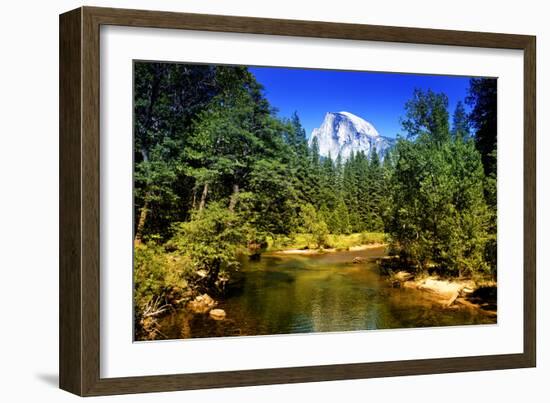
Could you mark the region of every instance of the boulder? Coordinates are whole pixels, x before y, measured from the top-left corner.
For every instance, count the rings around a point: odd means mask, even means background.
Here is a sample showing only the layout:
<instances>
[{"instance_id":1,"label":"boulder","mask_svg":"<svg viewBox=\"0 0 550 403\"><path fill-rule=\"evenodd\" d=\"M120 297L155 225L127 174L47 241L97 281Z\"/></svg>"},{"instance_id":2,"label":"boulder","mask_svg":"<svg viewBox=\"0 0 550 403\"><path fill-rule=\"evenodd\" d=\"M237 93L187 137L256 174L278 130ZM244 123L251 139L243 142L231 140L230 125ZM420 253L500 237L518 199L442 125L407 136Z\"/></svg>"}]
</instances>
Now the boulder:
<instances>
[{"instance_id":1,"label":"boulder","mask_svg":"<svg viewBox=\"0 0 550 403\"><path fill-rule=\"evenodd\" d=\"M414 276L410 273L405 271L399 271L393 275L393 278L398 281L403 282L408 280L412 278Z\"/></svg>"},{"instance_id":2,"label":"boulder","mask_svg":"<svg viewBox=\"0 0 550 403\"><path fill-rule=\"evenodd\" d=\"M357 264L362 263L366 261L366 259L362 257L355 257L352 261L353 264Z\"/></svg>"},{"instance_id":3,"label":"boulder","mask_svg":"<svg viewBox=\"0 0 550 403\"><path fill-rule=\"evenodd\" d=\"M226 312L222 309L212 309L211 311L210 309L209 315L212 319L220 321L220 320L224 320L226 316Z\"/></svg>"},{"instance_id":4,"label":"boulder","mask_svg":"<svg viewBox=\"0 0 550 403\"><path fill-rule=\"evenodd\" d=\"M190 311L197 314L204 314L208 312L216 305L216 301L214 301L208 294L204 294L198 296L193 300L187 303L186 307Z\"/></svg>"},{"instance_id":5,"label":"boulder","mask_svg":"<svg viewBox=\"0 0 550 403\"><path fill-rule=\"evenodd\" d=\"M429 292L438 297L443 305L449 306L455 301L459 294L462 288L460 284L447 281L438 280L429 278L419 285L419 289Z\"/></svg>"}]
</instances>

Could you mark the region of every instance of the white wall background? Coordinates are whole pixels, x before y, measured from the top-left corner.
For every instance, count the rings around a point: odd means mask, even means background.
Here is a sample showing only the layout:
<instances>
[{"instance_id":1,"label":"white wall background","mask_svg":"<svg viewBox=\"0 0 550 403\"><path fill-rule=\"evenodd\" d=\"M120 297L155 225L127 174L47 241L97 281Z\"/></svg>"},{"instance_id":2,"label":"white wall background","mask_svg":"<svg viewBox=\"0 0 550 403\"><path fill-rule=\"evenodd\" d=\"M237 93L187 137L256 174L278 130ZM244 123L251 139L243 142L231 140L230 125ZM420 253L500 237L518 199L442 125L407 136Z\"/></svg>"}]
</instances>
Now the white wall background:
<instances>
[{"instance_id":1,"label":"white wall background","mask_svg":"<svg viewBox=\"0 0 550 403\"><path fill-rule=\"evenodd\" d=\"M0 79L1 142L0 161L0 380L0 399L7 402L27 401L58 402L78 401L76 397L57 389L58 343L58 14L81 5L77 0L59 0L55 2L20 0L3 3L2 9ZM550 168L550 140L543 134L550 132L550 118L543 113L550 108L549 78L545 73L550 71L550 29L544 2L535 0L513 1L392 1L362 2L350 0L325 1L283 0L272 2L237 0L216 1L212 0L123 0L119 1L91 1L86 4L91 5L328 21L533 34L538 36L538 120L538 337L538 368L532 369L347 381L139 395L101 398L102 401L147 402L163 401L240 402L277 402L304 399L325 402L338 400L359 401L380 399L431 402L493 401L498 402L547 402L550 396L546 383L550 373L550 353L549 349L550 319L546 311L549 301L550 277L544 269L550 265L550 254L545 246L550 240L550 215L542 207L550 202L550 187L545 179Z\"/></svg>"}]
</instances>

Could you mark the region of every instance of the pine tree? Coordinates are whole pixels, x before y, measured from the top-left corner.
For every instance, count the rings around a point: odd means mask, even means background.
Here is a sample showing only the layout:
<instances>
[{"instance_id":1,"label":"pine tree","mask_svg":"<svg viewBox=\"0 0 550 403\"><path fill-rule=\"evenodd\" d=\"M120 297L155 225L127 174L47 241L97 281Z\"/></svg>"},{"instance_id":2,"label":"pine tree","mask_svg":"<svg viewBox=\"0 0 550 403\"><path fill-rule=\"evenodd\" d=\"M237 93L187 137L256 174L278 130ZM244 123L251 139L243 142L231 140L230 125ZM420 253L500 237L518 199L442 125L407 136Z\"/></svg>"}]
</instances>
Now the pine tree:
<instances>
[{"instance_id":1,"label":"pine tree","mask_svg":"<svg viewBox=\"0 0 550 403\"><path fill-rule=\"evenodd\" d=\"M299 204L304 204L312 202L312 195L314 191L312 188L312 174L310 170L310 150L308 146L305 131L302 126L297 112L294 112L290 120L288 142L290 146L289 153L290 158L289 169L289 178L292 182ZM296 209L300 206L295 206Z\"/></svg>"},{"instance_id":2,"label":"pine tree","mask_svg":"<svg viewBox=\"0 0 550 403\"><path fill-rule=\"evenodd\" d=\"M337 234L350 234L351 230L350 220L348 210L344 201L341 196L336 203L336 205L329 222L329 227L332 233Z\"/></svg>"},{"instance_id":3,"label":"pine tree","mask_svg":"<svg viewBox=\"0 0 550 403\"><path fill-rule=\"evenodd\" d=\"M465 139L469 137L469 123L468 116L465 110L463 103L459 101L456 106L453 116L452 136L456 139Z\"/></svg>"},{"instance_id":4,"label":"pine tree","mask_svg":"<svg viewBox=\"0 0 550 403\"><path fill-rule=\"evenodd\" d=\"M435 93L430 90L426 92L415 88L412 99L405 104L406 118L402 121L402 125L407 134L409 139L423 141L429 141L442 144L449 140L450 134L449 129L448 98L444 93Z\"/></svg>"},{"instance_id":5,"label":"pine tree","mask_svg":"<svg viewBox=\"0 0 550 403\"><path fill-rule=\"evenodd\" d=\"M470 84L469 93L466 101L472 108L469 118L474 131L475 144L478 151L480 152L486 176L484 192L486 201L490 208L491 220L490 219L489 237L486 250L486 258L492 268L496 270L497 258L497 247L496 243L497 225L497 106L497 79L475 78L470 80Z\"/></svg>"},{"instance_id":6,"label":"pine tree","mask_svg":"<svg viewBox=\"0 0 550 403\"><path fill-rule=\"evenodd\" d=\"M318 142L317 138L314 138L312 142L309 154L308 166L309 176L310 184L309 182L308 196L309 202L313 205L318 207L322 204L321 185L321 178L322 174L321 167L321 159Z\"/></svg>"},{"instance_id":7,"label":"pine tree","mask_svg":"<svg viewBox=\"0 0 550 403\"><path fill-rule=\"evenodd\" d=\"M307 204L302 206L301 215L300 215L302 222L304 232L311 235L311 236L316 248L320 248L326 246L328 233L329 233L327 224L320 216L317 212L316 208L312 204Z\"/></svg>"},{"instance_id":8,"label":"pine tree","mask_svg":"<svg viewBox=\"0 0 550 403\"><path fill-rule=\"evenodd\" d=\"M483 193L484 182L485 178L480 154L475 148L472 141L459 138L452 139L449 132L439 132L449 129L444 125L437 125L419 135L413 132L408 135L416 141L399 139L396 151L397 158L392 183L392 210L389 228L391 235L404 254L418 264L420 268L425 268L428 263L434 263L460 275L470 272L482 271L488 268L485 255L490 217ZM444 103L434 103L426 110L425 95L416 94L416 98L407 104L409 120L404 126L405 129L422 127L424 123L438 120L432 116L445 116ZM432 98L444 99L439 95L433 94Z\"/></svg>"},{"instance_id":9,"label":"pine tree","mask_svg":"<svg viewBox=\"0 0 550 403\"><path fill-rule=\"evenodd\" d=\"M486 175L496 174L496 158L497 136L497 83L496 79L479 78L472 78L470 81L469 93L466 99L467 104L472 107L469 117L474 130L476 147L481 154Z\"/></svg>"},{"instance_id":10,"label":"pine tree","mask_svg":"<svg viewBox=\"0 0 550 403\"><path fill-rule=\"evenodd\" d=\"M354 153L351 154L344 165L342 183L343 192L342 196L346 205L349 215L350 226L352 231L358 231L361 226L361 221L358 210L359 209L358 191L356 169L356 158Z\"/></svg>"},{"instance_id":11,"label":"pine tree","mask_svg":"<svg viewBox=\"0 0 550 403\"><path fill-rule=\"evenodd\" d=\"M370 155L369 169L368 171L369 193L369 198L370 220L367 229L370 231L383 231L383 210L384 206L383 201L385 189L384 186L384 179L383 172L379 156L375 147Z\"/></svg>"},{"instance_id":12,"label":"pine tree","mask_svg":"<svg viewBox=\"0 0 550 403\"><path fill-rule=\"evenodd\" d=\"M371 187L369 160L363 151L356 154L353 165L356 188L357 202L356 211L358 220L353 231L360 232L367 230L370 225L372 217L371 194Z\"/></svg>"},{"instance_id":13,"label":"pine tree","mask_svg":"<svg viewBox=\"0 0 550 403\"><path fill-rule=\"evenodd\" d=\"M330 154L330 152L328 156L323 158L321 164L321 173L319 185L319 201L320 205L325 204L329 209L333 209L335 205L336 200L335 195L336 174L334 164Z\"/></svg>"}]
</instances>

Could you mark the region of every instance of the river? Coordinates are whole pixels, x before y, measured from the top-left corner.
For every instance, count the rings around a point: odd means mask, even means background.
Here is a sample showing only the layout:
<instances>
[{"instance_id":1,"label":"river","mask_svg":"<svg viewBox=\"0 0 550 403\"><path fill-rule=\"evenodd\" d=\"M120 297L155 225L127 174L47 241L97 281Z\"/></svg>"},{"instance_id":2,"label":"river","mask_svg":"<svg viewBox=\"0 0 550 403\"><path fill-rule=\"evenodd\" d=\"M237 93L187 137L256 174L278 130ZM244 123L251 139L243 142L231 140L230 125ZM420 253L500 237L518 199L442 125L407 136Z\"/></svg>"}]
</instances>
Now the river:
<instances>
[{"instance_id":1,"label":"river","mask_svg":"<svg viewBox=\"0 0 550 403\"><path fill-rule=\"evenodd\" d=\"M462 306L445 307L427 298L423 291L407 288L393 288L378 271L376 259L385 255L385 247L380 247L361 251L303 255L265 254L257 261L244 261L224 299L220 300L217 307L225 310L228 316L222 321L215 321L207 315L192 315L183 309L160 320L160 330L168 339L208 337L281 334L317 332L333 332L401 328L483 324L496 323L496 318L478 309ZM367 261L359 264L351 263L356 256Z\"/></svg>"}]
</instances>

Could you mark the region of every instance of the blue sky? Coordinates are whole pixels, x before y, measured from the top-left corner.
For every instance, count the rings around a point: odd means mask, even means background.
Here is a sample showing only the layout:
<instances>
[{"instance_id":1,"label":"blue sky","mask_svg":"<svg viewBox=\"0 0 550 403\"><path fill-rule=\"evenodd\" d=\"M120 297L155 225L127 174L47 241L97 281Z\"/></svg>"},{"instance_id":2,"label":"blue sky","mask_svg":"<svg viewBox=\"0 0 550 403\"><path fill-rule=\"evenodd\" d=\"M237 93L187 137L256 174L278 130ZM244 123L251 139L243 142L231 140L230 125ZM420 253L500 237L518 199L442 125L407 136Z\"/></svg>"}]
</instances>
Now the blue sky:
<instances>
[{"instance_id":1,"label":"blue sky","mask_svg":"<svg viewBox=\"0 0 550 403\"><path fill-rule=\"evenodd\" d=\"M320 126L326 112L348 111L372 123L381 135L394 138L401 131L400 118L404 116L404 104L411 96L415 88L430 89L436 92L444 92L449 97L449 111L451 116L458 101L465 99L469 85L469 77L420 75L412 74L362 72L281 68L269 67L250 67L249 69L264 87L265 94L271 105L278 109L280 117L290 117L293 112L297 111L308 136L313 129Z\"/></svg>"}]
</instances>

